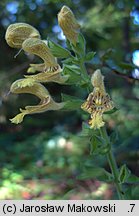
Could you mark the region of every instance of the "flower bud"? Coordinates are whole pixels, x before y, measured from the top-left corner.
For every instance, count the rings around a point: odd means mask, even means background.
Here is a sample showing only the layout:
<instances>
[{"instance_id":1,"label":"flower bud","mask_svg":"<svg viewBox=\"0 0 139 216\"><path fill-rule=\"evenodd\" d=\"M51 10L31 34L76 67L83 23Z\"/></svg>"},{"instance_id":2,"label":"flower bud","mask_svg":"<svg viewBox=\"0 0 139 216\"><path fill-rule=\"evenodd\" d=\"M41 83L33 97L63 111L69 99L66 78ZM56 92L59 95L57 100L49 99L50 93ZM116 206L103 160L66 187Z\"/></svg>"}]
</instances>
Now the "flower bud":
<instances>
[{"instance_id":1,"label":"flower bud","mask_svg":"<svg viewBox=\"0 0 139 216\"><path fill-rule=\"evenodd\" d=\"M9 46L13 48L20 48L22 47L22 43L28 38L40 38L40 34L39 31L32 26L26 23L14 23L16 24L11 24L7 29L5 36L6 41Z\"/></svg>"},{"instance_id":2,"label":"flower bud","mask_svg":"<svg viewBox=\"0 0 139 216\"><path fill-rule=\"evenodd\" d=\"M96 88L96 90L99 89L101 89L102 92L105 92L104 81L104 76L102 75L100 70L98 68L93 74L91 78L91 82L94 88Z\"/></svg>"},{"instance_id":3,"label":"flower bud","mask_svg":"<svg viewBox=\"0 0 139 216\"><path fill-rule=\"evenodd\" d=\"M70 9L69 7L65 6L63 6L61 10L58 14L58 21L59 25L63 31L64 34L69 41L75 45L76 45L78 37L78 32L80 28L80 26L77 22L73 13Z\"/></svg>"},{"instance_id":4,"label":"flower bud","mask_svg":"<svg viewBox=\"0 0 139 216\"><path fill-rule=\"evenodd\" d=\"M45 41L38 39L34 38L30 38L26 40L25 40L22 45L23 50L31 54L37 55L38 56L43 59L44 63L44 71L52 72L56 71L60 69L60 67L57 63L56 59L51 52L51 51L48 47Z\"/></svg>"}]
</instances>

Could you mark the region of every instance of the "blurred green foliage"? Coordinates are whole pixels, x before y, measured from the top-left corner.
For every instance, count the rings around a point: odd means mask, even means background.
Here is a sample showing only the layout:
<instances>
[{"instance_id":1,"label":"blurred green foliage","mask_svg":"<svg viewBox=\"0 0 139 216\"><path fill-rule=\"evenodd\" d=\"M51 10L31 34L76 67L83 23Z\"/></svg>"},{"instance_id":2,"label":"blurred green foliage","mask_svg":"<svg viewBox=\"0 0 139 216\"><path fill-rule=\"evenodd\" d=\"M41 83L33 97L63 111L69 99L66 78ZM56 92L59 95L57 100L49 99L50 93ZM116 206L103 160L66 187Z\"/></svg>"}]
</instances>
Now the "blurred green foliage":
<instances>
[{"instance_id":1,"label":"blurred green foliage","mask_svg":"<svg viewBox=\"0 0 139 216\"><path fill-rule=\"evenodd\" d=\"M22 53L14 60L14 55L19 51L14 49L9 48L4 39L6 29L9 24L17 22L26 22L32 25L38 29L44 39L50 38L61 45L66 46L61 31L58 26L57 21L57 14L61 7L65 4L71 8L82 26L82 31L87 41L87 51L91 51L96 52L95 57L92 59L88 57L86 65L89 74L92 74L95 69L101 68L106 77L106 86L112 97L118 109L118 111L111 115L105 115L109 132L112 133L116 127L117 133L112 135L116 137L114 145L115 154L119 165L126 163L133 173L139 175L139 114L138 116L139 106L139 75L134 71L139 69L132 60L134 51L138 50L138 29L139 5L138 1L122 0L91 0L75 0L71 1L47 0L30 0L12 1L4 0L0 2L0 35L1 39L0 62L0 104L1 108L0 121L0 199L34 199L38 198L51 199L111 199L115 197L112 185L101 183L92 176L92 180L79 180L77 178L85 168L94 164L101 164L109 171L107 164L103 156L100 161L99 155L92 158L89 144L86 138L81 134L82 122L88 120L88 115L83 113L83 119L78 111L50 112L30 116L26 118L23 124L16 126L11 124L8 119L16 114L18 107L23 107L27 104L33 104L37 102L35 97L24 95L7 95L12 82L21 77L27 69L30 62L35 61L39 61L30 56ZM67 85L62 87L57 84L48 84L47 87L51 94L57 101L61 101L60 94L77 96L83 100L86 98L86 92L76 90L74 83L71 87ZM128 192L134 199L138 199L139 189L138 184L132 190Z\"/></svg>"}]
</instances>

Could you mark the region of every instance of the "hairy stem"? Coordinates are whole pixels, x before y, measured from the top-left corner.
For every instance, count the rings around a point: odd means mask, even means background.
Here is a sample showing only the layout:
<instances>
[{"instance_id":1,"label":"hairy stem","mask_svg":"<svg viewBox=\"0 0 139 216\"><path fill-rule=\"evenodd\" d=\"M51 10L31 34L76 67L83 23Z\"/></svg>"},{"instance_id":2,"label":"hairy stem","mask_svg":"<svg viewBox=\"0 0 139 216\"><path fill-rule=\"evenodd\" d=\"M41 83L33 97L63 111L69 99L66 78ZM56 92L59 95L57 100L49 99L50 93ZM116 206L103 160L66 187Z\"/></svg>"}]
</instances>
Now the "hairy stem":
<instances>
[{"instance_id":1,"label":"hairy stem","mask_svg":"<svg viewBox=\"0 0 139 216\"><path fill-rule=\"evenodd\" d=\"M107 157L109 165L111 169L112 174L114 179L114 181L116 188L118 196L120 200L124 200L125 199L124 197L124 193L122 187L123 186L119 183L118 179L119 173L116 161L114 156L112 150L111 146L110 147L110 149L108 153L107 152ZM105 127L101 128L100 129L100 133L102 138L106 140L107 144L110 145L111 145L109 138Z\"/></svg>"}]
</instances>

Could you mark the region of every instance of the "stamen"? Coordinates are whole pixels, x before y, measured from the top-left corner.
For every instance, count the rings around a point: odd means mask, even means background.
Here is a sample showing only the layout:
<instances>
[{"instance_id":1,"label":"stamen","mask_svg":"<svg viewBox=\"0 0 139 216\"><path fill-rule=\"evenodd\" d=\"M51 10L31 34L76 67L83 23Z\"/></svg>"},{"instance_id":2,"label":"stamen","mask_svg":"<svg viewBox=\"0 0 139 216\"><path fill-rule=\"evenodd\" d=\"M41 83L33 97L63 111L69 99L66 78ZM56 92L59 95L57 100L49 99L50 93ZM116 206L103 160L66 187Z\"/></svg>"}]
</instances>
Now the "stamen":
<instances>
[{"instance_id":1,"label":"stamen","mask_svg":"<svg viewBox=\"0 0 139 216\"><path fill-rule=\"evenodd\" d=\"M16 53L18 54L15 54L14 58L15 58L20 54L23 49L22 48Z\"/></svg>"}]
</instances>

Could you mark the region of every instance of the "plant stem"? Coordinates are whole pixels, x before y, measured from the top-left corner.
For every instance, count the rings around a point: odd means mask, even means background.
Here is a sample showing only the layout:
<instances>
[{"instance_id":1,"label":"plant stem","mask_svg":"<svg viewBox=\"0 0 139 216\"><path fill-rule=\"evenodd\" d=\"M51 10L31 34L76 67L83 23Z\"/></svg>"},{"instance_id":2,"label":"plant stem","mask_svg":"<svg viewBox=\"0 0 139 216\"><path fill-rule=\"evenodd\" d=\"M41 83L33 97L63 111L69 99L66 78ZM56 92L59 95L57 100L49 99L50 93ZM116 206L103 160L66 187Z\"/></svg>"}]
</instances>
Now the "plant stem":
<instances>
[{"instance_id":1,"label":"plant stem","mask_svg":"<svg viewBox=\"0 0 139 216\"><path fill-rule=\"evenodd\" d=\"M116 161L112 151L111 144L111 142L110 141L105 127L101 128L100 129L100 133L103 139L105 139L107 143L110 147L110 149L107 154L107 157L109 165L110 166L113 177L117 192L118 196L120 200L124 200L125 198L124 199L124 194L122 189L122 185L119 183L118 179L119 173ZM85 65L84 60L83 58L79 58L79 65L84 79L88 82L88 86L87 89L88 93L91 92L92 89L90 85L89 84L89 77L87 73Z\"/></svg>"},{"instance_id":2,"label":"plant stem","mask_svg":"<svg viewBox=\"0 0 139 216\"><path fill-rule=\"evenodd\" d=\"M105 139L107 143L110 147L110 149L107 154L107 157L109 165L110 166L114 181L118 196L120 200L124 200L124 194L122 189L122 185L120 184L118 179L119 173L116 161L112 151L110 139L109 138L105 127L101 128L100 129L100 133L103 139ZM82 74L83 79L88 83L87 89L88 93L91 92L92 89L89 83L89 77L87 73L84 60L83 56L79 53L77 51L76 55L77 53L77 59L78 57L79 64ZM75 51L76 53L76 50Z\"/></svg>"},{"instance_id":3,"label":"plant stem","mask_svg":"<svg viewBox=\"0 0 139 216\"><path fill-rule=\"evenodd\" d=\"M83 76L87 79L88 79L88 76L85 65L83 60L81 60L83 59L79 60L79 64L82 71Z\"/></svg>"},{"instance_id":4,"label":"plant stem","mask_svg":"<svg viewBox=\"0 0 139 216\"><path fill-rule=\"evenodd\" d=\"M79 62L79 64L83 78L87 83L88 83L87 88L88 93L90 93L92 88L91 89L90 82L90 77L88 76L84 61L85 60L80 59Z\"/></svg>"},{"instance_id":5,"label":"plant stem","mask_svg":"<svg viewBox=\"0 0 139 216\"><path fill-rule=\"evenodd\" d=\"M124 195L123 191L122 186L119 182L118 179L119 173L116 161L112 151L111 145L107 132L105 127L101 128L100 129L100 133L103 139L105 139L108 145L110 145L110 149L107 154L107 157L109 165L111 169L112 174L114 179L114 181L116 188L118 196L120 200L124 200L125 198L124 199Z\"/></svg>"}]
</instances>

